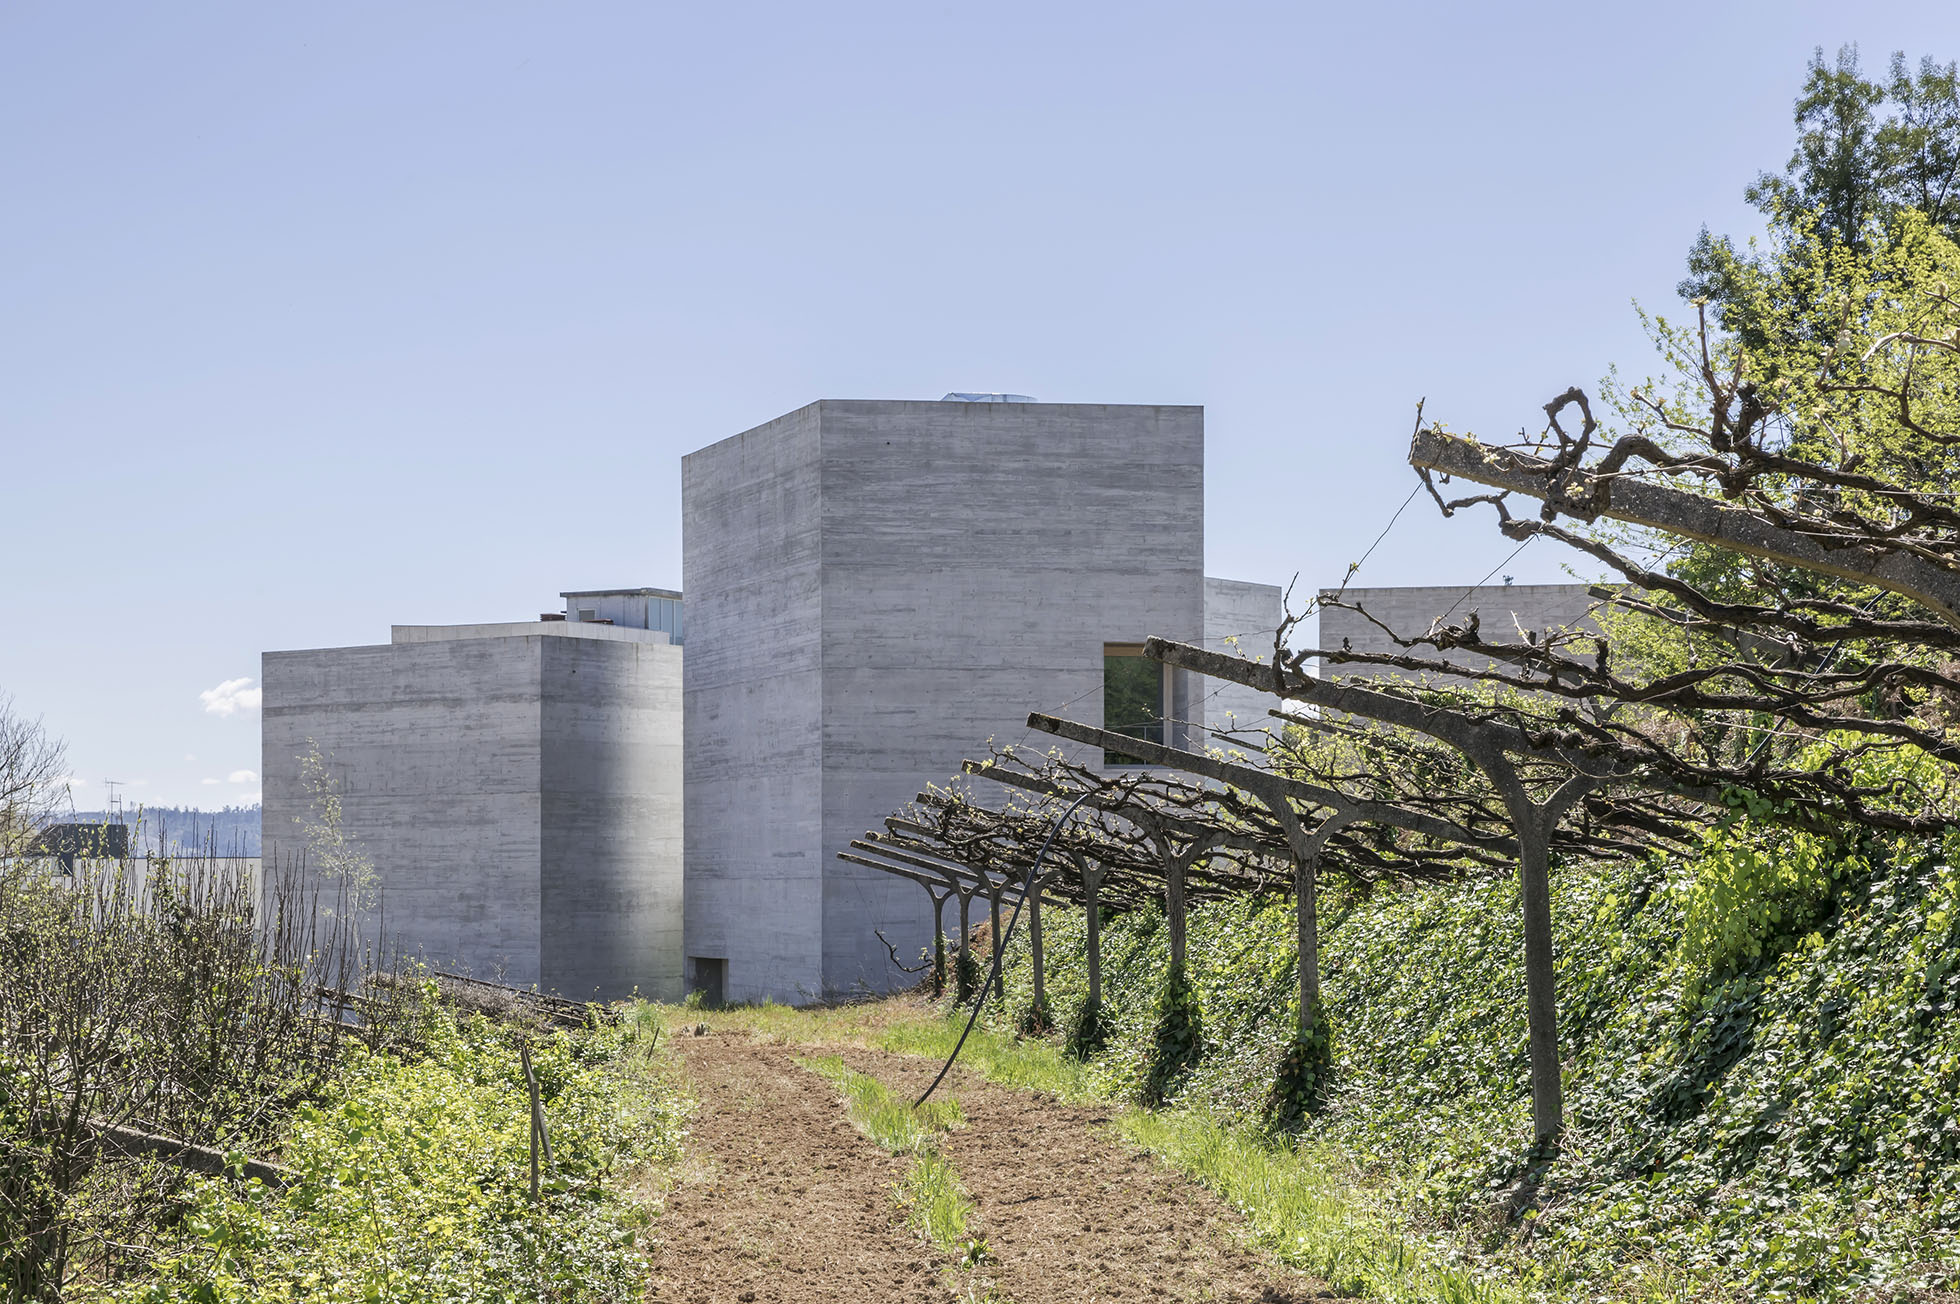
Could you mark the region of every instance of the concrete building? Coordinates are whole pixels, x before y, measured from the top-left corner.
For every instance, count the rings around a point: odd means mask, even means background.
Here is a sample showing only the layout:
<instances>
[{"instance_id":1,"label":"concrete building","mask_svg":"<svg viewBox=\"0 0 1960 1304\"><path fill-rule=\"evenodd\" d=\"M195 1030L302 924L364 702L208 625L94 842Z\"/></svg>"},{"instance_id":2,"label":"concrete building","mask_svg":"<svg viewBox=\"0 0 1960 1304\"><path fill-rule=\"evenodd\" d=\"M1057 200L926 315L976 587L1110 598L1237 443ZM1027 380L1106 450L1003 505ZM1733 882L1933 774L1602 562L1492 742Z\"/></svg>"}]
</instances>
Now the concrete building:
<instances>
[{"instance_id":1,"label":"concrete building","mask_svg":"<svg viewBox=\"0 0 1960 1304\"><path fill-rule=\"evenodd\" d=\"M559 594L565 601L564 619L569 622L599 622L667 633L670 644L684 644L684 616L682 594L672 590L653 588L627 588L608 590L567 591Z\"/></svg>"},{"instance_id":2,"label":"concrete building","mask_svg":"<svg viewBox=\"0 0 1960 1304\"><path fill-rule=\"evenodd\" d=\"M1206 577L1203 644L1208 650L1271 664L1276 631L1283 616L1283 592L1278 586ZM1248 760L1257 760L1262 736L1280 727L1268 712L1279 703L1269 694L1228 681L1202 681L1204 686L1190 716L1203 725L1208 735L1230 735L1231 742L1217 736L1193 738L1192 745L1242 750Z\"/></svg>"},{"instance_id":3,"label":"concrete building","mask_svg":"<svg viewBox=\"0 0 1960 1304\"><path fill-rule=\"evenodd\" d=\"M295 851L313 799L300 779L300 757L317 744L339 787L344 833L374 861L380 881L381 924L387 935L436 965L582 998L626 996L633 989L671 999L681 996L682 859L681 652L665 631L598 623L596 618L465 626L395 626L386 645L265 653L262 674L265 855ZM592 594L565 595L590 609Z\"/></svg>"},{"instance_id":4,"label":"concrete building","mask_svg":"<svg viewBox=\"0 0 1960 1304\"><path fill-rule=\"evenodd\" d=\"M1535 633L1572 628L1596 629L1588 614L1594 603L1585 584L1508 585L1412 587L1347 588L1341 600L1364 608L1370 616L1406 638L1426 632L1434 622L1459 623L1472 611L1479 617L1481 636L1492 642L1520 640L1522 630ZM1324 605L1319 612L1319 646L1330 650L1346 645L1369 652L1394 652L1395 644L1378 626L1354 611ZM1393 675L1393 668L1348 663L1323 667L1324 672L1361 676ZM1458 650L1445 654L1448 661L1474 669L1486 668L1492 660ZM1416 655L1434 655L1433 650L1423 649ZM1322 590L1323 599L1335 591Z\"/></svg>"},{"instance_id":5,"label":"concrete building","mask_svg":"<svg viewBox=\"0 0 1960 1304\"><path fill-rule=\"evenodd\" d=\"M837 861L834 853L993 741L1032 745L1024 720L1032 708L1099 723L1119 681L1161 706L1122 723L1181 743L1175 723L1223 708L1264 719L1265 705L1162 670L1136 656L1148 635L1221 645L1229 634L1249 634L1247 653L1268 650L1280 603L1277 588L1205 581L1203 565L1203 413L1200 407L823 400L696 452L683 459L684 577L689 643L685 664L687 939L691 984L726 999L802 999L890 987L898 977L879 933L905 956L929 940L930 914L916 886Z\"/></svg>"},{"instance_id":6,"label":"concrete building","mask_svg":"<svg viewBox=\"0 0 1960 1304\"><path fill-rule=\"evenodd\" d=\"M263 674L266 855L292 849L314 800L300 779L300 757L317 744L339 786L345 834L376 863L386 932L435 964L584 998L640 991L673 999L691 985L718 999L806 1000L903 982L880 934L903 956L927 943L931 917L916 886L836 861L835 853L995 740L1043 749L1054 741L1025 729L1028 711L1042 709L1177 745L1204 745L1195 725L1262 730L1270 702L1254 691L1167 671L1139 654L1151 634L1265 658L1281 614L1278 588L1203 576L1203 412L1195 407L1036 404L1010 395L935 402L821 401L683 459L684 587L564 591L564 609L518 625L396 626L387 645L266 653Z\"/></svg>"}]
</instances>

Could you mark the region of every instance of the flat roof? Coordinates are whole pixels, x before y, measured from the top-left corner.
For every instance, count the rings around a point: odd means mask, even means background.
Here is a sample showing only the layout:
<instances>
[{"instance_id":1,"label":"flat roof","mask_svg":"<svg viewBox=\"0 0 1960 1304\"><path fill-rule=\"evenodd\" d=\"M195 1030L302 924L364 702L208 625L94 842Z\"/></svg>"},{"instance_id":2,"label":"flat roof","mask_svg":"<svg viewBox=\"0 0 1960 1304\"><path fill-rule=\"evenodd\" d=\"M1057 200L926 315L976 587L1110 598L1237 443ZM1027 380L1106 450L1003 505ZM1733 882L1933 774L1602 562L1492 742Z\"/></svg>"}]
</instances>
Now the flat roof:
<instances>
[{"instance_id":1,"label":"flat roof","mask_svg":"<svg viewBox=\"0 0 1960 1304\"><path fill-rule=\"evenodd\" d=\"M682 601L683 594L679 591L647 587L634 587L576 591L561 591L559 596L564 598L614 596L654 596Z\"/></svg>"},{"instance_id":2,"label":"flat roof","mask_svg":"<svg viewBox=\"0 0 1960 1304\"><path fill-rule=\"evenodd\" d=\"M607 623L556 620L550 621L493 622L442 626L418 625L392 625L390 642L394 645L469 640L547 637L657 644L671 644L671 635L665 632Z\"/></svg>"}]
</instances>

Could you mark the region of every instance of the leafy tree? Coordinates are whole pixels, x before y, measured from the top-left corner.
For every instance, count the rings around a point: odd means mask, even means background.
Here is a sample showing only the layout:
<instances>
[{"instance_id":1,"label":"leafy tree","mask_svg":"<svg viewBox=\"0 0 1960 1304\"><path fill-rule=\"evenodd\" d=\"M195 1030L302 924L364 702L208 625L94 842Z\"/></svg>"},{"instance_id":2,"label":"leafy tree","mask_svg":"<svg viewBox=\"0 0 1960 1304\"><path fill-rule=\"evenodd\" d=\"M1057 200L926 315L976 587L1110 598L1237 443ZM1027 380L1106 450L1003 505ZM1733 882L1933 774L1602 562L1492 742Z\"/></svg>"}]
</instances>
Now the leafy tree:
<instances>
[{"instance_id":1,"label":"leafy tree","mask_svg":"<svg viewBox=\"0 0 1960 1304\"><path fill-rule=\"evenodd\" d=\"M1845 246L1862 251L1877 232L1892 229L1908 210L1922 214L1933 229L1953 238L1960 237L1960 67L1924 56L1914 70L1902 52L1895 52L1883 80L1867 79L1861 71L1857 46L1846 45L1827 63L1821 46L1814 54L1794 114L1799 138L1782 175L1764 172L1745 188L1745 198L1768 218L1773 242L1780 243L1801 228L1826 247ZM1732 329L1752 333L1746 302L1775 273L1766 254L1738 247L1729 236L1713 236L1705 226L1688 254L1688 276L1678 286L1682 297L1715 303Z\"/></svg>"}]
</instances>

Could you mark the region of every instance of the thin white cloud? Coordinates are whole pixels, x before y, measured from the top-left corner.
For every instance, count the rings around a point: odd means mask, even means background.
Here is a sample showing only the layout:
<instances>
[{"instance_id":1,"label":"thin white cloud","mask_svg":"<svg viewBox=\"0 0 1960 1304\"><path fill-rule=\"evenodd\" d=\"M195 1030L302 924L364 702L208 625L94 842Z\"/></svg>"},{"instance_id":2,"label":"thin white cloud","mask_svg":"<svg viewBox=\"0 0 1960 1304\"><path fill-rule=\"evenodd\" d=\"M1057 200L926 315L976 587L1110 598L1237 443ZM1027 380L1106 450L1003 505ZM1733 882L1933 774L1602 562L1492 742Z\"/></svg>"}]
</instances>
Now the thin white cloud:
<instances>
[{"instance_id":1,"label":"thin white cloud","mask_svg":"<svg viewBox=\"0 0 1960 1304\"><path fill-rule=\"evenodd\" d=\"M192 762L196 760L195 754L187 753L183 756L186 762Z\"/></svg>"},{"instance_id":2,"label":"thin white cloud","mask_svg":"<svg viewBox=\"0 0 1960 1304\"><path fill-rule=\"evenodd\" d=\"M238 712L260 709L262 690L254 685L254 678L244 677L224 681L214 688L202 691L200 696L205 712L228 717Z\"/></svg>"},{"instance_id":3,"label":"thin white cloud","mask_svg":"<svg viewBox=\"0 0 1960 1304\"><path fill-rule=\"evenodd\" d=\"M237 805L248 806L262 803L262 791L254 791L249 793L240 794L237 799Z\"/></svg>"},{"instance_id":4,"label":"thin white cloud","mask_svg":"<svg viewBox=\"0 0 1960 1304\"><path fill-rule=\"evenodd\" d=\"M213 786L219 784L220 780L214 777L207 777L201 780L201 784L207 786Z\"/></svg>"},{"instance_id":5,"label":"thin white cloud","mask_svg":"<svg viewBox=\"0 0 1960 1304\"><path fill-rule=\"evenodd\" d=\"M254 784L258 782L258 774L250 769L240 769L230 772L227 781L233 784Z\"/></svg>"}]
</instances>

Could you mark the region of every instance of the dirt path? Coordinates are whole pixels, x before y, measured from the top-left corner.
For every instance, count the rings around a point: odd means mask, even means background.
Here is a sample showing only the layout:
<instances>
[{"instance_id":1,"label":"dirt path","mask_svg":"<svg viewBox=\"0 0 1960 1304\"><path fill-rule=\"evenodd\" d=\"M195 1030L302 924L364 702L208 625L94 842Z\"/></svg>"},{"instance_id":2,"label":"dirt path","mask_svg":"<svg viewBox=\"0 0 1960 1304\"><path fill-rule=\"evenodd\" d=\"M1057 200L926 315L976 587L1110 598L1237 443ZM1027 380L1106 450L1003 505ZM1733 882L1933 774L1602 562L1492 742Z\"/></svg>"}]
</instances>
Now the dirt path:
<instances>
[{"instance_id":1,"label":"dirt path","mask_svg":"<svg viewBox=\"0 0 1960 1304\"><path fill-rule=\"evenodd\" d=\"M1005 1304L1098 1304L1137 1300L1261 1301L1282 1304L1325 1298L1318 1284L1285 1272L1241 1244L1232 1212L1207 1192L1095 1132L1108 1114L999 1088L957 1071L949 1083L969 1122L939 1141L978 1205L972 1229L987 1240L993 1260L975 1273L947 1272L949 1259L907 1228L891 1193L908 1162L888 1155L852 1129L832 1084L795 1065L795 1058L825 1051L774 1044L730 1031L676 1041L701 1107L689 1137L693 1169L670 1196L660 1222L652 1299L663 1304L718 1304L753 1301L942 1301L989 1299ZM923 1087L936 1065L875 1050L837 1047L847 1064L895 1086Z\"/></svg>"},{"instance_id":2,"label":"dirt path","mask_svg":"<svg viewBox=\"0 0 1960 1304\"><path fill-rule=\"evenodd\" d=\"M756 1041L738 1032L677 1040L699 1108L690 1125L687 1163L654 1232L658 1243L649 1299L664 1304L750 1304L754 1301L889 1301L907 1304L957 1299L950 1285L941 1281L942 1259L895 1216L891 1190L905 1166L861 1137L848 1121L830 1084L795 1064L799 1049Z\"/></svg>"}]
</instances>

